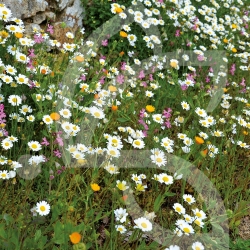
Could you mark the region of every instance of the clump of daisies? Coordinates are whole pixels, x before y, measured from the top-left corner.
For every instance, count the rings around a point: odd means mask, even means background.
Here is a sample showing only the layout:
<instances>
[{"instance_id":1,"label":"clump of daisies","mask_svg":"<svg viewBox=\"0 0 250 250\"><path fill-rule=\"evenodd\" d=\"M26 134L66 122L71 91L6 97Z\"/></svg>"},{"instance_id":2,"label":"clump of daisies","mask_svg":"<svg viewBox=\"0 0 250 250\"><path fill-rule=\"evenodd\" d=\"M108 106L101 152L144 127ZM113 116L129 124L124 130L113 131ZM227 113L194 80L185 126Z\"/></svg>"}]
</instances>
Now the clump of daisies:
<instances>
[{"instance_id":1,"label":"clump of daisies","mask_svg":"<svg viewBox=\"0 0 250 250\"><path fill-rule=\"evenodd\" d=\"M188 194L183 194L183 199L185 203L191 206L188 210L193 212L190 214L188 214L187 210L184 206L179 203L175 203L173 206L174 211L183 218L177 220L175 224L177 226L175 230L174 231L178 236L182 236L183 234L187 235L194 234L195 232L195 227L202 228L204 228L203 227L205 223L204 221L207 217L204 211L199 209L193 205L196 201L194 197L192 195Z\"/></svg>"}]
</instances>

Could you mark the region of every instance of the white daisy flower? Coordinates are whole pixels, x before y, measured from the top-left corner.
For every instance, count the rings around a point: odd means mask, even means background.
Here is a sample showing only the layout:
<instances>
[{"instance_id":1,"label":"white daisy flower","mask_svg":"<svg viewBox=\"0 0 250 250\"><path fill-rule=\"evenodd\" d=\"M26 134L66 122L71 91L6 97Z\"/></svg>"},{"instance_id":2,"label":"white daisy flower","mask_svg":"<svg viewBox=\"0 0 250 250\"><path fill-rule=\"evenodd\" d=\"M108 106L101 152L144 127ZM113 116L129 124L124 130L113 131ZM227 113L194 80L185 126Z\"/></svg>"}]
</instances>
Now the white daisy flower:
<instances>
[{"instance_id":1,"label":"white daisy flower","mask_svg":"<svg viewBox=\"0 0 250 250\"><path fill-rule=\"evenodd\" d=\"M134 219L134 223L137 225L133 228L138 228L142 230L144 232L153 230L152 229L152 223L147 219L143 217L141 217L139 218L135 220Z\"/></svg>"},{"instance_id":2,"label":"white daisy flower","mask_svg":"<svg viewBox=\"0 0 250 250\"><path fill-rule=\"evenodd\" d=\"M117 225L115 226L116 230L116 231L121 232L119 233L123 234L128 230L122 225Z\"/></svg>"},{"instance_id":3,"label":"white daisy flower","mask_svg":"<svg viewBox=\"0 0 250 250\"><path fill-rule=\"evenodd\" d=\"M36 207L36 211L39 215L44 216L48 215L50 211L50 205L45 201L39 201L41 202L37 202Z\"/></svg>"},{"instance_id":4,"label":"white daisy flower","mask_svg":"<svg viewBox=\"0 0 250 250\"><path fill-rule=\"evenodd\" d=\"M22 103L22 99L17 95L10 95L8 99L8 102L13 106L18 106Z\"/></svg>"},{"instance_id":5,"label":"white daisy flower","mask_svg":"<svg viewBox=\"0 0 250 250\"><path fill-rule=\"evenodd\" d=\"M195 199L192 195L188 194L184 194L183 197L184 200L190 205L195 202Z\"/></svg>"},{"instance_id":6,"label":"white daisy flower","mask_svg":"<svg viewBox=\"0 0 250 250\"><path fill-rule=\"evenodd\" d=\"M12 141L8 140L10 139L5 138L1 143L2 147L6 150L7 150L13 147L13 145Z\"/></svg>"},{"instance_id":7,"label":"white daisy flower","mask_svg":"<svg viewBox=\"0 0 250 250\"><path fill-rule=\"evenodd\" d=\"M34 151L38 151L42 149L42 148L41 144L37 141L30 141L29 143L28 141L28 145L30 149L30 150Z\"/></svg>"},{"instance_id":8,"label":"white daisy flower","mask_svg":"<svg viewBox=\"0 0 250 250\"><path fill-rule=\"evenodd\" d=\"M173 207L175 211L179 214L185 214L185 209L181 204L177 203L175 203Z\"/></svg>"},{"instance_id":9,"label":"white daisy flower","mask_svg":"<svg viewBox=\"0 0 250 250\"><path fill-rule=\"evenodd\" d=\"M48 115L44 115L42 119L44 122L44 123L48 125L53 123L53 119Z\"/></svg>"}]
</instances>

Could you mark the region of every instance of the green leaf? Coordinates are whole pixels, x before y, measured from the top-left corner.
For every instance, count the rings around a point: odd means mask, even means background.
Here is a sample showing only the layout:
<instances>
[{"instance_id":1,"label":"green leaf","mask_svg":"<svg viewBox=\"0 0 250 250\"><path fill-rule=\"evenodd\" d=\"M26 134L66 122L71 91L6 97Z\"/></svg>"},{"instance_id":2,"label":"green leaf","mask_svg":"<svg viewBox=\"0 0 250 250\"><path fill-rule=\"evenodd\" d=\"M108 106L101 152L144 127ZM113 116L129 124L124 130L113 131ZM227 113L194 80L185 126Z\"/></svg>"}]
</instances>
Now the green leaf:
<instances>
[{"instance_id":1,"label":"green leaf","mask_svg":"<svg viewBox=\"0 0 250 250\"><path fill-rule=\"evenodd\" d=\"M163 195L166 197L171 197L176 195L176 193L167 192Z\"/></svg>"},{"instance_id":2,"label":"green leaf","mask_svg":"<svg viewBox=\"0 0 250 250\"><path fill-rule=\"evenodd\" d=\"M161 205L164 200L164 196L160 194L159 194L156 199L154 203L154 211L156 212L160 209Z\"/></svg>"},{"instance_id":3,"label":"green leaf","mask_svg":"<svg viewBox=\"0 0 250 250\"><path fill-rule=\"evenodd\" d=\"M125 118L117 118L117 122L118 121L122 123L130 121L129 120Z\"/></svg>"},{"instance_id":4,"label":"green leaf","mask_svg":"<svg viewBox=\"0 0 250 250\"><path fill-rule=\"evenodd\" d=\"M14 220L9 214L5 214L4 213L3 218L6 222L7 226L8 225L14 221Z\"/></svg>"},{"instance_id":5,"label":"green leaf","mask_svg":"<svg viewBox=\"0 0 250 250\"><path fill-rule=\"evenodd\" d=\"M241 187L237 188L231 192L231 195L238 192L244 190L242 189L244 188Z\"/></svg>"},{"instance_id":6,"label":"green leaf","mask_svg":"<svg viewBox=\"0 0 250 250\"><path fill-rule=\"evenodd\" d=\"M40 229L36 231L34 239L36 240L34 241L38 241L41 236L41 230Z\"/></svg>"},{"instance_id":7,"label":"green leaf","mask_svg":"<svg viewBox=\"0 0 250 250\"><path fill-rule=\"evenodd\" d=\"M0 224L0 237L6 239L7 237L5 226L4 224Z\"/></svg>"}]
</instances>

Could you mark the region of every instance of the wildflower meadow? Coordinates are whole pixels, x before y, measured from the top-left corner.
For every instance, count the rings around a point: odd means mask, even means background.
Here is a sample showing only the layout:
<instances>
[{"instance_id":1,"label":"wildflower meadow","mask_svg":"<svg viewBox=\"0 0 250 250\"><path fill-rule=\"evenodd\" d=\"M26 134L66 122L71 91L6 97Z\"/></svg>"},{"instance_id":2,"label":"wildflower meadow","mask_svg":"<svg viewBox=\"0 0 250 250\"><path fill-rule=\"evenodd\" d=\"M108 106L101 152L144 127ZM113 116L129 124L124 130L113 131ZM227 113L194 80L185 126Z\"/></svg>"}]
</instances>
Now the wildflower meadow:
<instances>
[{"instance_id":1,"label":"wildflower meadow","mask_svg":"<svg viewBox=\"0 0 250 250\"><path fill-rule=\"evenodd\" d=\"M83 17L84 26L75 33L65 32L66 42L62 43L52 37L54 30L52 21L48 19L44 29L34 29L31 35L26 33L23 21L15 17L7 6L0 3L0 230L0 250L51 249L156 250L250 249L250 77L250 48L249 31L250 7L248 0L116 0L81 0L85 10ZM66 28L62 23L61 30Z\"/></svg>"}]
</instances>

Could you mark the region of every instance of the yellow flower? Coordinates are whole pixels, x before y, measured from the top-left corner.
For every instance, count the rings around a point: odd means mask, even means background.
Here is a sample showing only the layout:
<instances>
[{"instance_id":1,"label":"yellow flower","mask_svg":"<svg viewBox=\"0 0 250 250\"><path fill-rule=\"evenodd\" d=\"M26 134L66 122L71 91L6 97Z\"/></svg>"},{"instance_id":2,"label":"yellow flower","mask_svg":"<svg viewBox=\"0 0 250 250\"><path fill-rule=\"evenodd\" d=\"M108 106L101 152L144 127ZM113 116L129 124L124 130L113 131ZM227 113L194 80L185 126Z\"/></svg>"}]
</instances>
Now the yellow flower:
<instances>
[{"instance_id":1,"label":"yellow flower","mask_svg":"<svg viewBox=\"0 0 250 250\"><path fill-rule=\"evenodd\" d=\"M120 31L120 36L126 38L128 36L126 32L122 31Z\"/></svg>"},{"instance_id":2,"label":"yellow flower","mask_svg":"<svg viewBox=\"0 0 250 250\"><path fill-rule=\"evenodd\" d=\"M100 190L100 186L98 184L94 183L90 185L92 186L91 187L93 191L99 191Z\"/></svg>"},{"instance_id":3,"label":"yellow flower","mask_svg":"<svg viewBox=\"0 0 250 250\"><path fill-rule=\"evenodd\" d=\"M116 7L115 10L116 13L120 13L123 12L123 9L119 7Z\"/></svg>"},{"instance_id":4,"label":"yellow flower","mask_svg":"<svg viewBox=\"0 0 250 250\"><path fill-rule=\"evenodd\" d=\"M84 57L78 55L78 56L75 57L75 60L79 62L83 62L84 61Z\"/></svg>"},{"instance_id":5,"label":"yellow flower","mask_svg":"<svg viewBox=\"0 0 250 250\"><path fill-rule=\"evenodd\" d=\"M202 150L200 153L203 157L207 157L206 156L208 152L208 149L204 149L206 150Z\"/></svg>"},{"instance_id":6,"label":"yellow flower","mask_svg":"<svg viewBox=\"0 0 250 250\"><path fill-rule=\"evenodd\" d=\"M51 119L56 121L60 119L60 115L58 113L54 112L50 114Z\"/></svg>"},{"instance_id":7,"label":"yellow flower","mask_svg":"<svg viewBox=\"0 0 250 250\"><path fill-rule=\"evenodd\" d=\"M237 52L237 49L236 48L232 48L232 52L235 53Z\"/></svg>"},{"instance_id":8,"label":"yellow flower","mask_svg":"<svg viewBox=\"0 0 250 250\"><path fill-rule=\"evenodd\" d=\"M155 107L151 105L147 105L146 108L147 111L150 112L150 113L155 111Z\"/></svg>"},{"instance_id":9,"label":"yellow flower","mask_svg":"<svg viewBox=\"0 0 250 250\"><path fill-rule=\"evenodd\" d=\"M0 36L3 38L7 38L9 34L5 31L0 31Z\"/></svg>"},{"instance_id":10,"label":"yellow flower","mask_svg":"<svg viewBox=\"0 0 250 250\"><path fill-rule=\"evenodd\" d=\"M70 236L69 234L70 240L73 244L75 244L79 243L81 239L81 235L77 232L73 232Z\"/></svg>"},{"instance_id":11,"label":"yellow flower","mask_svg":"<svg viewBox=\"0 0 250 250\"><path fill-rule=\"evenodd\" d=\"M112 105L112 108L111 106L112 111L117 111L118 110L118 106L116 105Z\"/></svg>"},{"instance_id":12,"label":"yellow flower","mask_svg":"<svg viewBox=\"0 0 250 250\"><path fill-rule=\"evenodd\" d=\"M23 36L23 34L18 32L16 32L15 35L17 38L22 38Z\"/></svg>"},{"instance_id":13,"label":"yellow flower","mask_svg":"<svg viewBox=\"0 0 250 250\"><path fill-rule=\"evenodd\" d=\"M139 183L138 183L136 187L136 190L139 191L145 191L145 186Z\"/></svg>"},{"instance_id":14,"label":"yellow flower","mask_svg":"<svg viewBox=\"0 0 250 250\"><path fill-rule=\"evenodd\" d=\"M109 91L114 92L118 91L117 90L117 88L115 86L111 85L108 87Z\"/></svg>"},{"instance_id":15,"label":"yellow flower","mask_svg":"<svg viewBox=\"0 0 250 250\"><path fill-rule=\"evenodd\" d=\"M231 28L232 26L232 29L236 29L237 27L237 25L236 24L232 24Z\"/></svg>"},{"instance_id":16,"label":"yellow flower","mask_svg":"<svg viewBox=\"0 0 250 250\"><path fill-rule=\"evenodd\" d=\"M203 138L196 136L195 137L195 142L198 144L203 144L204 142Z\"/></svg>"},{"instance_id":17,"label":"yellow flower","mask_svg":"<svg viewBox=\"0 0 250 250\"><path fill-rule=\"evenodd\" d=\"M223 39L224 44L225 43L228 43L228 39L224 38L226 39Z\"/></svg>"}]
</instances>

